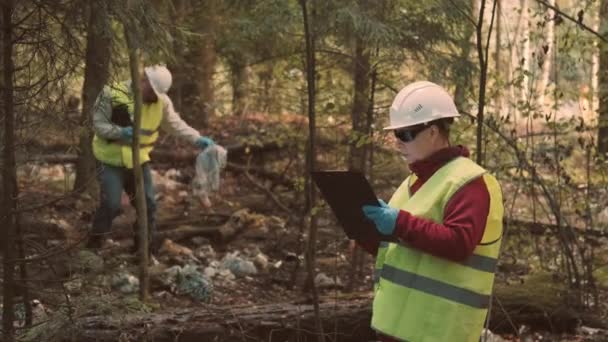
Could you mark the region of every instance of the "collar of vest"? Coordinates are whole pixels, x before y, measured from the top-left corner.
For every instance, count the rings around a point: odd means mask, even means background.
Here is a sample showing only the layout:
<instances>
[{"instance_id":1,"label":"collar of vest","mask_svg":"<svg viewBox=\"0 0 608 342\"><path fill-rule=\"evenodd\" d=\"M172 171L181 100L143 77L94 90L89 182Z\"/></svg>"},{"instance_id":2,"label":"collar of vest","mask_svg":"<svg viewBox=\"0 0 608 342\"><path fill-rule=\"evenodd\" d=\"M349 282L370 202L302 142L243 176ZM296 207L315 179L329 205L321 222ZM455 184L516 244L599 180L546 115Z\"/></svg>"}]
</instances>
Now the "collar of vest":
<instances>
[{"instance_id":1,"label":"collar of vest","mask_svg":"<svg viewBox=\"0 0 608 342\"><path fill-rule=\"evenodd\" d=\"M456 146L452 146L441 149L423 160L417 161L409 165L410 170L420 178L423 180L430 178L434 173L447 163L458 157L469 157L469 152L467 148L461 145Z\"/></svg>"}]
</instances>

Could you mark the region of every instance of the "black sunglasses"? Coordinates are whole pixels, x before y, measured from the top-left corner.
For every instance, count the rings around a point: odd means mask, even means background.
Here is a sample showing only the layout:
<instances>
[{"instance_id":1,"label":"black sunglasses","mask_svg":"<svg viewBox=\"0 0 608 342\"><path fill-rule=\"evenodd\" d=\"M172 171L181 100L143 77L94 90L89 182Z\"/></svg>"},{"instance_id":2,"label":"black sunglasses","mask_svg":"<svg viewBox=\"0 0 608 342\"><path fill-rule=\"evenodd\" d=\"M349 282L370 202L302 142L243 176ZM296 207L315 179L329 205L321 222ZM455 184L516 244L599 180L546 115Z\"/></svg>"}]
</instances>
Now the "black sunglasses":
<instances>
[{"instance_id":1,"label":"black sunglasses","mask_svg":"<svg viewBox=\"0 0 608 342\"><path fill-rule=\"evenodd\" d=\"M407 143L413 141L416 137L419 134L423 131L430 127L432 125L425 124L421 124L423 125L420 125L408 128L394 130L394 133L395 137L403 142Z\"/></svg>"}]
</instances>

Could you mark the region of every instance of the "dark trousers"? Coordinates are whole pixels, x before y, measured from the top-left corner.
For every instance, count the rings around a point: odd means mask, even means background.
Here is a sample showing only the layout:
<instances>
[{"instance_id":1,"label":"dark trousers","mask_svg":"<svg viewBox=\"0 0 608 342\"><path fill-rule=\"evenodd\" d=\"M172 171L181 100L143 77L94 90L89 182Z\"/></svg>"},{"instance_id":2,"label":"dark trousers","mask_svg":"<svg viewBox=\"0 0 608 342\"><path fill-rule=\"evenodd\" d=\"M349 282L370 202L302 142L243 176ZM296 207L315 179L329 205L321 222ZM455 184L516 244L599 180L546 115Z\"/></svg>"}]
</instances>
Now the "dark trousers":
<instances>
[{"instance_id":1,"label":"dark trousers","mask_svg":"<svg viewBox=\"0 0 608 342\"><path fill-rule=\"evenodd\" d=\"M121 198L123 190L126 192L130 199L131 206L135 207L135 179L133 170L123 167L117 167L101 163L98 165L98 175L100 187L100 204L94 215L92 226L92 234L97 235L106 234L110 233L113 220L121 213ZM148 224L149 236L152 241L153 237L156 232L155 222L156 206L154 187L149 164L146 163L141 166L143 170L144 186L145 197L147 208ZM133 226L134 236L137 244L138 221L136 220Z\"/></svg>"}]
</instances>

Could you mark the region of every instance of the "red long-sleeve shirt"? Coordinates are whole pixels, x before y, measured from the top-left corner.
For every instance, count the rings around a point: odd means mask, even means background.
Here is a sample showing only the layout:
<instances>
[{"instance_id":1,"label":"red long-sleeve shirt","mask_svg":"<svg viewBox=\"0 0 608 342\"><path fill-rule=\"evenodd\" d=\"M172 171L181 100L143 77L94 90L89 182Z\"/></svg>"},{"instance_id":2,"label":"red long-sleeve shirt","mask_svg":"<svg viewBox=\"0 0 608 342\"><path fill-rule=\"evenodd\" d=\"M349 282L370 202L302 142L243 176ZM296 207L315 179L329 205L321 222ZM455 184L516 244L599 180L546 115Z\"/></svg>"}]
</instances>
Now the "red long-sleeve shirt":
<instances>
[{"instance_id":1,"label":"red long-sleeve shirt","mask_svg":"<svg viewBox=\"0 0 608 342\"><path fill-rule=\"evenodd\" d=\"M455 261L463 261L474 253L472 252L482 239L489 211L490 197L482 176L465 185L454 194L447 204L444 213L443 224L439 224L427 219L415 216L404 210L400 211L398 216L394 234L408 245L433 255ZM469 157L469 152L464 146L455 146L440 150L424 160L418 161L410 164L410 169L418 178L412 186L409 193L414 194L438 169L453 159L460 156ZM373 255L377 253L379 241L358 241L359 245Z\"/></svg>"}]
</instances>

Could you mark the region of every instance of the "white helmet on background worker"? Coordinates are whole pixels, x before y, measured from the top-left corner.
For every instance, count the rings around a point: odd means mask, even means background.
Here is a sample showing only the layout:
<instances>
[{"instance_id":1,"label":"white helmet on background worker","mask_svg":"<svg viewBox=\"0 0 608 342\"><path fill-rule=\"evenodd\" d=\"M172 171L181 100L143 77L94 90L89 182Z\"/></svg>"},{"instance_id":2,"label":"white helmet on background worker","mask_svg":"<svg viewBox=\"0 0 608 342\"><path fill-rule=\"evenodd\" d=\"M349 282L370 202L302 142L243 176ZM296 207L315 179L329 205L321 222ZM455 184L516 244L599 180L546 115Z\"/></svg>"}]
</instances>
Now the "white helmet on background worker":
<instances>
[{"instance_id":1,"label":"white helmet on background worker","mask_svg":"<svg viewBox=\"0 0 608 342\"><path fill-rule=\"evenodd\" d=\"M172 82L172 76L170 71L163 65L156 65L152 66L145 67L144 71L149 81L152 88L157 95L162 95L166 94L169 90L171 86Z\"/></svg>"},{"instance_id":2,"label":"white helmet on background worker","mask_svg":"<svg viewBox=\"0 0 608 342\"><path fill-rule=\"evenodd\" d=\"M452 98L443 88L434 83L426 81L418 81L408 85L399 92L391 105L389 114L390 118L390 125L383 130L393 130L417 125L444 118L451 118L460 116Z\"/></svg>"}]
</instances>

